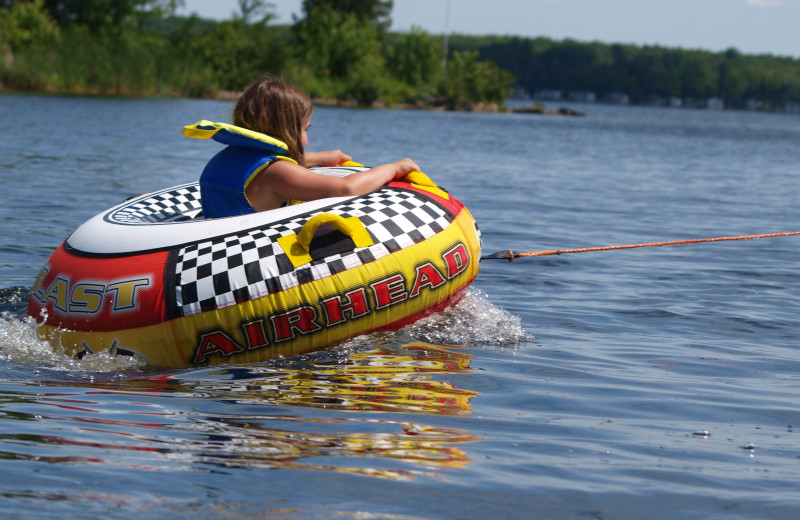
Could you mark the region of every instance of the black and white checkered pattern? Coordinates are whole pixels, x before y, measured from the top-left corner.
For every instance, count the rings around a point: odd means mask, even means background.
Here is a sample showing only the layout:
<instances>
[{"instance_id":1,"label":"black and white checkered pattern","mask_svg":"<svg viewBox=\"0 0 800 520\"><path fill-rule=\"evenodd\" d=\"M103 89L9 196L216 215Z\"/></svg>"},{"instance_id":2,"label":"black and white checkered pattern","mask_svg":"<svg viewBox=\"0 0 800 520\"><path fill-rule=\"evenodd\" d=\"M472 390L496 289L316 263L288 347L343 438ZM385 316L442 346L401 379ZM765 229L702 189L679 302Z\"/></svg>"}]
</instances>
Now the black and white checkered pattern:
<instances>
[{"instance_id":1,"label":"black and white checkered pattern","mask_svg":"<svg viewBox=\"0 0 800 520\"><path fill-rule=\"evenodd\" d=\"M200 212L201 208L199 186L195 183L155 193L124 206L110 214L108 218L114 223L123 224L138 224L169 223L192 219Z\"/></svg>"},{"instance_id":2,"label":"black and white checkered pattern","mask_svg":"<svg viewBox=\"0 0 800 520\"><path fill-rule=\"evenodd\" d=\"M376 260L420 242L444 230L454 220L454 215L421 195L410 191L386 188L349 201L326 211L346 218L357 216L375 239L374 245L316 260L295 270L276 239L282 236L299 232L306 221L319 212L304 214L281 224L215 238L183 247L178 253L176 265L176 301L179 313L184 316L219 308L286 290L311 281L323 279L338 273Z\"/></svg>"}]
</instances>

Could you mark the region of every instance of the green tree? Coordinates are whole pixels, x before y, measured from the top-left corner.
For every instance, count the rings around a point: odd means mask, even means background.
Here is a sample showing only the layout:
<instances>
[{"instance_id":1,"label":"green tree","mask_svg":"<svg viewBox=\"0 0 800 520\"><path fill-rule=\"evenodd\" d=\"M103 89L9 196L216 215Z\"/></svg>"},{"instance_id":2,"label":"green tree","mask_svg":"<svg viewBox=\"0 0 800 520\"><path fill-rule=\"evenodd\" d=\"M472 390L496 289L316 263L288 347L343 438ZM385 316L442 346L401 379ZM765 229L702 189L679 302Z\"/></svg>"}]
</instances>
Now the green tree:
<instances>
[{"instance_id":1,"label":"green tree","mask_svg":"<svg viewBox=\"0 0 800 520\"><path fill-rule=\"evenodd\" d=\"M550 41L545 38L532 39L515 36L501 39L495 39L480 47L479 53L482 58L496 63L503 68L514 71L517 81L517 85L525 89L532 91L538 88L545 88L540 83L544 78L545 71L537 59L537 55L542 52L541 45L549 47Z\"/></svg>"},{"instance_id":2,"label":"green tree","mask_svg":"<svg viewBox=\"0 0 800 520\"><path fill-rule=\"evenodd\" d=\"M393 6L393 0L303 0L302 8L306 18L310 17L315 10L321 7L326 7L340 12L353 14L363 23L365 22L373 25L380 31L380 35L384 36L391 24L391 19L390 17Z\"/></svg>"},{"instance_id":3,"label":"green tree","mask_svg":"<svg viewBox=\"0 0 800 520\"><path fill-rule=\"evenodd\" d=\"M60 40L60 33L59 28L44 8L42 0L34 0L29 2L17 2L7 7L0 7L0 43L5 43L14 51L33 48L40 49L56 43Z\"/></svg>"},{"instance_id":4,"label":"green tree","mask_svg":"<svg viewBox=\"0 0 800 520\"><path fill-rule=\"evenodd\" d=\"M255 17L260 17L258 23L264 24L276 16L270 11L274 6L268 3L264 0L237 0L242 18L246 24L252 22Z\"/></svg>"},{"instance_id":5,"label":"green tree","mask_svg":"<svg viewBox=\"0 0 800 520\"><path fill-rule=\"evenodd\" d=\"M456 109L470 109L477 102L502 103L507 99L510 88L514 81L514 77L509 72L502 69L492 62L478 60L478 51L464 52L455 51L447 63L446 78L443 80L441 90L449 98Z\"/></svg>"},{"instance_id":6,"label":"green tree","mask_svg":"<svg viewBox=\"0 0 800 520\"><path fill-rule=\"evenodd\" d=\"M746 81L736 64L724 60L719 66L718 71L718 90L722 99L724 99L726 106L734 106L741 105L742 99L747 87Z\"/></svg>"},{"instance_id":7,"label":"green tree","mask_svg":"<svg viewBox=\"0 0 800 520\"><path fill-rule=\"evenodd\" d=\"M441 40L434 38L418 27L414 27L410 32L400 35L386 50L388 68L394 78L416 89L429 89L437 85L441 76L444 62L444 52Z\"/></svg>"},{"instance_id":8,"label":"green tree","mask_svg":"<svg viewBox=\"0 0 800 520\"><path fill-rule=\"evenodd\" d=\"M566 90L583 90L588 88L593 81L593 69L597 62L597 53L590 45L582 44L573 40L567 40L550 48L543 53L541 58L549 71L550 83Z\"/></svg>"},{"instance_id":9,"label":"green tree","mask_svg":"<svg viewBox=\"0 0 800 520\"><path fill-rule=\"evenodd\" d=\"M174 27L169 36L170 53L180 69L178 80L193 95L209 96L218 90L238 91L264 71L280 74L288 64L291 54L288 43L280 32L267 26L272 14L263 13L259 21L254 23L247 23L243 17L217 23L208 23L195 18L190 18Z\"/></svg>"},{"instance_id":10,"label":"green tree","mask_svg":"<svg viewBox=\"0 0 800 520\"><path fill-rule=\"evenodd\" d=\"M682 87L682 94L689 97L704 99L716 95L717 91L717 79L715 71L711 68L703 53L695 51L686 55L680 67L680 80Z\"/></svg>"},{"instance_id":11,"label":"green tree","mask_svg":"<svg viewBox=\"0 0 800 520\"><path fill-rule=\"evenodd\" d=\"M329 6L315 7L311 14L294 27L298 43L299 59L313 75L326 77L334 80L335 92L324 92L316 90L322 82L315 85L302 84L311 95L326 97L352 98L364 104L372 102L380 96L385 68L377 29L371 25L362 23L355 14L333 9Z\"/></svg>"},{"instance_id":12,"label":"green tree","mask_svg":"<svg viewBox=\"0 0 800 520\"><path fill-rule=\"evenodd\" d=\"M183 5L183 0L45 0L44 5L59 25L65 25L72 24L85 26L95 33L105 27L118 27L128 20L135 19L140 26L147 20L162 17L167 14L173 13L177 7Z\"/></svg>"}]
</instances>

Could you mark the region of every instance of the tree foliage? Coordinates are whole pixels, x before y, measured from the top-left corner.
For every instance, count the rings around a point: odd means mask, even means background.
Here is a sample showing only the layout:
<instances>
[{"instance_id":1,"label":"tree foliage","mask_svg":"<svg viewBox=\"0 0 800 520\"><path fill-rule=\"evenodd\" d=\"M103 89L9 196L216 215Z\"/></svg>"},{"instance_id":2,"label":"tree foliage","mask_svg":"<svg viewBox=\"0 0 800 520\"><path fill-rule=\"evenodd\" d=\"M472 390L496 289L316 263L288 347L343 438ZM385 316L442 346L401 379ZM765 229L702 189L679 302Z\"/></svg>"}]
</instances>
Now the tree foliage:
<instances>
[{"instance_id":1,"label":"tree foliage","mask_svg":"<svg viewBox=\"0 0 800 520\"><path fill-rule=\"evenodd\" d=\"M173 28L169 38L171 52L175 61L181 65L187 75L196 75L200 71L206 71L207 81L191 86L191 95L212 95L216 90L237 91L255 78L260 72L268 70L282 70L288 61L290 51L284 38L266 29L266 21L270 16L266 16L257 23L248 25L243 17L212 24L204 24L197 19L191 18Z\"/></svg>"},{"instance_id":2,"label":"tree foliage","mask_svg":"<svg viewBox=\"0 0 800 520\"><path fill-rule=\"evenodd\" d=\"M324 5L314 9L313 14L302 21L296 27L299 54L303 62L312 68L315 73L329 75L335 78L341 78L348 75L353 66L368 56L380 53L380 43L374 30L360 22L359 18L353 13L336 10Z\"/></svg>"},{"instance_id":3,"label":"tree foliage","mask_svg":"<svg viewBox=\"0 0 800 520\"><path fill-rule=\"evenodd\" d=\"M362 23L357 14L333 9L328 5L321 5L313 9L313 14L297 24L295 30L298 44L297 50L300 61L315 75L330 78L338 84L338 88L329 92L315 91L312 84L310 91L311 96L346 98L353 98L366 105L380 96L384 63L377 31L369 25Z\"/></svg>"},{"instance_id":4,"label":"tree foliage","mask_svg":"<svg viewBox=\"0 0 800 520\"><path fill-rule=\"evenodd\" d=\"M413 88L429 91L438 84L442 74L444 59L444 51L443 46L439 38L434 38L421 29L414 27L409 33L398 35L386 50L388 69L393 77Z\"/></svg>"},{"instance_id":5,"label":"tree foliage","mask_svg":"<svg viewBox=\"0 0 800 520\"><path fill-rule=\"evenodd\" d=\"M482 55L517 76L517 86L531 93L538 90L553 89L569 92L592 91L601 97L617 92L628 94L632 102L647 103L655 100L676 97L688 100L704 100L711 97L722 98L729 107L742 107L750 100L757 100L777 108L788 102L800 102L800 60L769 55L744 55L734 49L716 53L708 51L675 49L656 46L638 46L593 42L583 43L572 40L555 41L546 38L528 39L512 37L451 37L451 47L460 50L479 50Z\"/></svg>"},{"instance_id":6,"label":"tree foliage","mask_svg":"<svg viewBox=\"0 0 800 520\"><path fill-rule=\"evenodd\" d=\"M391 19L390 17L393 6L393 0L303 0L302 7L306 19L313 18L315 9L323 8L340 12L353 14L360 22L369 24L379 29L381 36L386 32L391 24Z\"/></svg>"},{"instance_id":7,"label":"tree foliage","mask_svg":"<svg viewBox=\"0 0 800 520\"><path fill-rule=\"evenodd\" d=\"M142 23L148 19L156 18L173 13L178 6L183 4L183 0L44 0L44 6L59 25L72 24L86 26L91 32L96 32L105 27L118 27L125 22L135 19Z\"/></svg>"},{"instance_id":8,"label":"tree foliage","mask_svg":"<svg viewBox=\"0 0 800 520\"><path fill-rule=\"evenodd\" d=\"M184 0L0 0L1 85L12 88L77 92L206 95L237 90L264 72L287 76L314 96L367 104L379 101L419 104L432 103L468 108L484 103L504 101L512 85L533 94L536 90L593 91L601 98L623 92L635 103L661 102L676 97L690 102L715 97L723 99L729 108L754 104L777 108L800 102L800 59L767 55L745 55L734 49L718 52L539 38L450 35L447 57L441 36L432 36L417 28L403 34L387 34L393 2L389 0L303 0L303 16L290 27L271 26L273 4L266 0L237 0L241 16L221 22L169 16Z\"/></svg>"},{"instance_id":9,"label":"tree foliage","mask_svg":"<svg viewBox=\"0 0 800 520\"><path fill-rule=\"evenodd\" d=\"M467 52L455 51L447 62L446 78L443 83L442 90L452 102L456 108L468 108L476 100L492 103L503 103L508 96L510 86L513 82L513 76L508 72L497 67L494 63L478 60L478 51Z\"/></svg>"},{"instance_id":10,"label":"tree foliage","mask_svg":"<svg viewBox=\"0 0 800 520\"><path fill-rule=\"evenodd\" d=\"M257 21L258 24L265 24L275 16L270 12L271 4L267 4L265 0L237 0L243 21L248 24L253 21L254 17L260 17Z\"/></svg>"},{"instance_id":11,"label":"tree foliage","mask_svg":"<svg viewBox=\"0 0 800 520\"><path fill-rule=\"evenodd\" d=\"M392 1L368 0L305 0L303 4L306 17L295 22L293 30L296 41L300 65L293 76L312 96L352 99L362 104L368 104L380 99L411 103L437 99L444 104L466 108L481 102L503 102L506 98L513 80L510 74L501 72L495 65L479 60L477 52L455 56L446 73L443 69L445 60L441 39L432 37L420 29L413 29L410 33L386 40L382 33L382 25L388 24Z\"/></svg>"},{"instance_id":12,"label":"tree foliage","mask_svg":"<svg viewBox=\"0 0 800 520\"><path fill-rule=\"evenodd\" d=\"M9 45L12 51L17 51L34 48L40 48L57 43L60 39L60 31L58 26L43 8L43 0L36 0L29 2L18 2L5 7L0 7L0 42Z\"/></svg>"}]
</instances>

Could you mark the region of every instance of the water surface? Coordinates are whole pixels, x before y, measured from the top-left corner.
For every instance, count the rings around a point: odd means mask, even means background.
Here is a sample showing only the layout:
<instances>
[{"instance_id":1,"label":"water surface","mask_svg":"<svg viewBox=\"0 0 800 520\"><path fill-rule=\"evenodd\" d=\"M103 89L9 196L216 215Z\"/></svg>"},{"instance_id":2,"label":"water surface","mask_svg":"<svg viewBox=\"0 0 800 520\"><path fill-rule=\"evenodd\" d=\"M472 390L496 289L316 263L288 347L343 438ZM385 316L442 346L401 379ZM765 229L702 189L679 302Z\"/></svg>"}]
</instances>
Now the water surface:
<instances>
[{"instance_id":1,"label":"water surface","mask_svg":"<svg viewBox=\"0 0 800 520\"><path fill-rule=\"evenodd\" d=\"M28 289L52 250L84 220L129 196L195 179L218 145L181 137L181 126L203 119L229 121L229 101L111 99L0 95L0 123L9 130L0 145L0 322L0 505L9 518L373 518L431 519L536 518L796 518L800 501L799 391L797 237L483 262L471 295L455 308L398 332L358 338L328 351L261 364L162 372L101 355L75 361L39 341L25 314ZM468 206L480 224L485 250L530 251L800 230L800 118L789 115L584 105L585 118L318 108L312 122L310 150L341 148L366 165L409 157Z\"/></svg>"}]
</instances>

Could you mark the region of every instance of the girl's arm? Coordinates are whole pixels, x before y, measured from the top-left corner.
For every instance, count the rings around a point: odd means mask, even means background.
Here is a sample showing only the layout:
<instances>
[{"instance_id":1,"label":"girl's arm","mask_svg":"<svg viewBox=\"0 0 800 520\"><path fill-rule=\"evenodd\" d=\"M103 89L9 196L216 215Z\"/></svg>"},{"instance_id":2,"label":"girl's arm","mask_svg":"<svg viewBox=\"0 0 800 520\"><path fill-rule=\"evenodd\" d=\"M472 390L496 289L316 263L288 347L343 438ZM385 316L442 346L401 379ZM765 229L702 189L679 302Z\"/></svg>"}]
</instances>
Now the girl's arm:
<instances>
[{"instance_id":1,"label":"girl's arm","mask_svg":"<svg viewBox=\"0 0 800 520\"><path fill-rule=\"evenodd\" d=\"M278 207L282 201L290 199L307 200L314 200L328 197L360 195L368 193L397 178L401 178L411 171L418 171L420 167L412 160L408 158L396 162L381 165L368 170L354 173L346 177L338 177L316 174L303 167L288 161L276 161L259 174L248 186L246 192L249 201L257 212Z\"/></svg>"},{"instance_id":2,"label":"girl's arm","mask_svg":"<svg viewBox=\"0 0 800 520\"><path fill-rule=\"evenodd\" d=\"M317 166L337 166L352 160L352 157L339 150L330 150L332 151L309 152L304 153L304 158L308 167Z\"/></svg>"}]
</instances>

